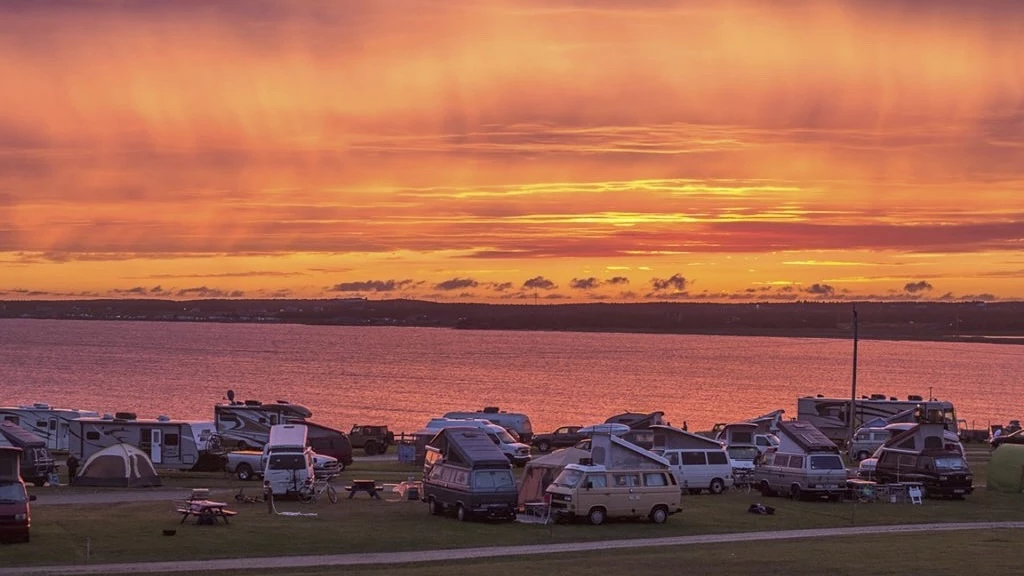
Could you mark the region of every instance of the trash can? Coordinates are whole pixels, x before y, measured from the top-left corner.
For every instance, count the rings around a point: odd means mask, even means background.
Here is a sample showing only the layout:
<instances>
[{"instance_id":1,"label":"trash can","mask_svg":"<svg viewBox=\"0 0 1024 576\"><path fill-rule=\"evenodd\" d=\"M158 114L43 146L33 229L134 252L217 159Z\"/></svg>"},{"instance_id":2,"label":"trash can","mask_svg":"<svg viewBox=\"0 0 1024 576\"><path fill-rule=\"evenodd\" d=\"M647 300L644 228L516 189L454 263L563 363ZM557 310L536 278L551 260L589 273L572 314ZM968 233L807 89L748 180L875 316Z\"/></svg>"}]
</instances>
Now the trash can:
<instances>
[{"instance_id":1,"label":"trash can","mask_svg":"<svg viewBox=\"0 0 1024 576\"><path fill-rule=\"evenodd\" d=\"M409 464L415 463L416 455L415 444L404 442L398 445L397 449L399 462Z\"/></svg>"}]
</instances>

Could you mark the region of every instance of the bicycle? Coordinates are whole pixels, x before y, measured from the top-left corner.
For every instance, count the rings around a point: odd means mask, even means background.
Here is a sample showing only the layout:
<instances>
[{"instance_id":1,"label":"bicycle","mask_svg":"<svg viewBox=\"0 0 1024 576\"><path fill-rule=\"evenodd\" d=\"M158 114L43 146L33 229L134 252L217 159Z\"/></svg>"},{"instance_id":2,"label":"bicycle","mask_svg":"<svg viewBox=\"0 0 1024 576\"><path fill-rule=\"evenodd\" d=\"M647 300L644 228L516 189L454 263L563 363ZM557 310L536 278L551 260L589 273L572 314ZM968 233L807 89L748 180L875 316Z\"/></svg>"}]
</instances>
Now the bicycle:
<instances>
[{"instance_id":1,"label":"bicycle","mask_svg":"<svg viewBox=\"0 0 1024 576\"><path fill-rule=\"evenodd\" d=\"M328 476L321 478L310 478L301 486L298 492L298 499L304 503L311 503L320 499L325 493L331 503L337 503L338 499L338 494L335 488L330 483L330 479L334 476Z\"/></svg>"}]
</instances>

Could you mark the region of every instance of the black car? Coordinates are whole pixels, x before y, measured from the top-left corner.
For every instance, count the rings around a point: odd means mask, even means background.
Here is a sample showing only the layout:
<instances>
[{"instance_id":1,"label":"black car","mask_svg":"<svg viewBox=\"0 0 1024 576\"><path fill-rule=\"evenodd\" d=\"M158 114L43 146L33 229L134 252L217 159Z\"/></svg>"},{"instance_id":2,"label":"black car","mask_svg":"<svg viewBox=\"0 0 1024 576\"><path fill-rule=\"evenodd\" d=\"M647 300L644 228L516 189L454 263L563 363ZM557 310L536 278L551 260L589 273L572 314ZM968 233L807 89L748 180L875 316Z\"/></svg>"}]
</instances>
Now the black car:
<instances>
[{"instance_id":1,"label":"black car","mask_svg":"<svg viewBox=\"0 0 1024 576\"><path fill-rule=\"evenodd\" d=\"M916 452L883 447L879 451L878 460L875 469L875 480L881 484L904 482L920 483L925 497L939 497L943 496L961 498L973 492L973 476L963 456L958 451L942 450Z\"/></svg>"},{"instance_id":2,"label":"black car","mask_svg":"<svg viewBox=\"0 0 1024 576\"><path fill-rule=\"evenodd\" d=\"M563 426L550 433L540 434L535 434L532 439L532 444L539 451L543 453L547 452L553 448L561 448L574 446L580 441L588 437L587 435L579 433L581 426Z\"/></svg>"},{"instance_id":3,"label":"black car","mask_svg":"<svg viewBox=\"0 0 1024 576\"><path fill-rule=\"evenodd\" d=\"M1024 430L1018 430L1009 434L996 436L991 441L991 447L996 448L1002 444L1024 444Z\"/></svg>"}]
</instances>

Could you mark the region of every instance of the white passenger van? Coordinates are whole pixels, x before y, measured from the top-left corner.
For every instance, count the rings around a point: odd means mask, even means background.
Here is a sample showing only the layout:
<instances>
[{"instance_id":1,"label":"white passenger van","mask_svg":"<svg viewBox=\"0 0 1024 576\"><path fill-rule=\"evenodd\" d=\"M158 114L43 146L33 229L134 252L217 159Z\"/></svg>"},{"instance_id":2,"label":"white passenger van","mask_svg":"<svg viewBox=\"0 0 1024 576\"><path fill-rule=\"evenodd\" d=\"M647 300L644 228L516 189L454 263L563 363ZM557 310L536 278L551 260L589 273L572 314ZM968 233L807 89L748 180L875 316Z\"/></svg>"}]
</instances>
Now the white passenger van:
<instances>
[{"instance_id":1,"label":"white passenger van","mask_svg":"<svg viewBox=\"0 0 1024 576\"><path fill-rule=\"evenodd\" d=\"M667 460L681 489L687 490L692 494L698 494L705 490L712 494L719 494L734 485L733 471L728 452L721 442L667 425L652 425L651 429L654 435L654 447L651 451Z\"/></svg>"},{"instance_id":2,"label":"white passenger van","mask_svg":"<svg viewBox=\"0 0 1024 576\"><path fill-rule=\"evenodd\" d=\"M444 415L444 418L455 419L485 419L508 430L514 430L520 441L527 444L531 442L533 435L532 423L527 415L521 413L507 412L500 411L498 407L491 406L479 411L450 412Z\"/></svg>"}]
</instances>

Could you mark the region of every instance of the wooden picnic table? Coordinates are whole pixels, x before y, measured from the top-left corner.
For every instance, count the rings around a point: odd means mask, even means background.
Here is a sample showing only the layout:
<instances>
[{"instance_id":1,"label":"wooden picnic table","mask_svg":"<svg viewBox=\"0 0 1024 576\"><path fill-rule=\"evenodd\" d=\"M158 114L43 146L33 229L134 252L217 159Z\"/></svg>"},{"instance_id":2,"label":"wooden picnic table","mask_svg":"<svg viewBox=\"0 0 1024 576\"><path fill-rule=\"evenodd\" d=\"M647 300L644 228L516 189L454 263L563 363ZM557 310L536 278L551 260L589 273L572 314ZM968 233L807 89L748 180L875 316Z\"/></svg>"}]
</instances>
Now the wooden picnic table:
<instances>
[{"instance_id":1,"label":"wooden picnic table","mask_svg":"<svg viewBox=\"0 0 1024 576\"><path fill-rule=\"evenodd\" d=\"M238 513L227 508L227 503L207 500L189 500L178 506L177 511L182 515L181 524L184 524L187 519L191 516L196 517L196 524L216 524L219 519L223 519L225 524L229 524L229 517Z\"/></svg>"},{"instance_id":2,"label":"wooden picnic table","mask_svg":"<svg viewBox=\"0 0 1024 576\"><path fill-rule=\"evenodd\" d=\"M345 487L345 490L349 492L348 498L351 499L358 492L366 492L371 498L380 499L379 492L383 490L383 486L379 485L376 485L375 480L369 479L354 479L350 486Z\"/></svg>"}]
</instances>

